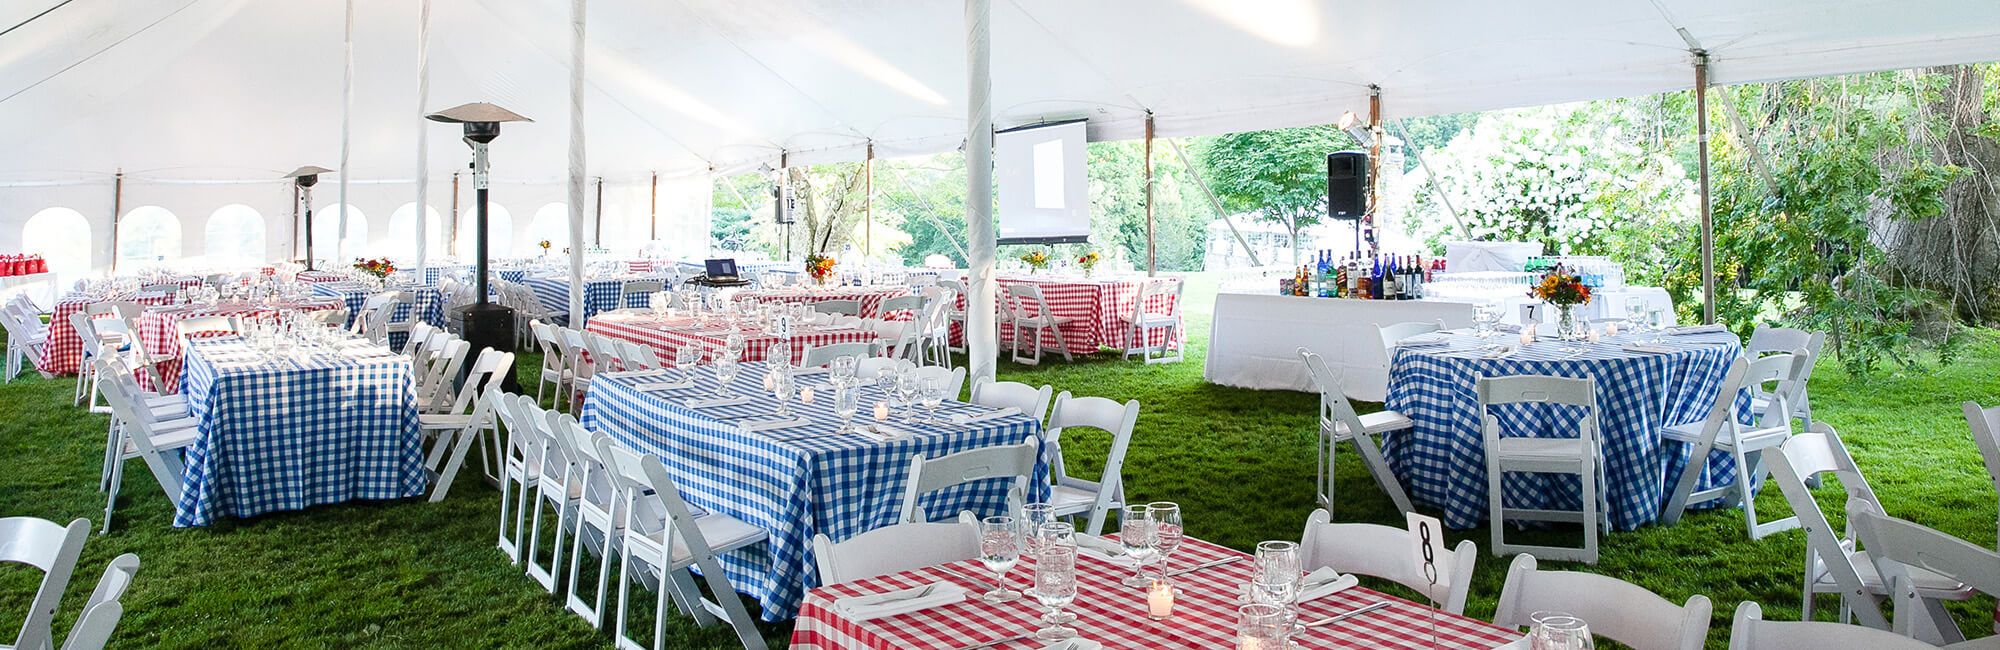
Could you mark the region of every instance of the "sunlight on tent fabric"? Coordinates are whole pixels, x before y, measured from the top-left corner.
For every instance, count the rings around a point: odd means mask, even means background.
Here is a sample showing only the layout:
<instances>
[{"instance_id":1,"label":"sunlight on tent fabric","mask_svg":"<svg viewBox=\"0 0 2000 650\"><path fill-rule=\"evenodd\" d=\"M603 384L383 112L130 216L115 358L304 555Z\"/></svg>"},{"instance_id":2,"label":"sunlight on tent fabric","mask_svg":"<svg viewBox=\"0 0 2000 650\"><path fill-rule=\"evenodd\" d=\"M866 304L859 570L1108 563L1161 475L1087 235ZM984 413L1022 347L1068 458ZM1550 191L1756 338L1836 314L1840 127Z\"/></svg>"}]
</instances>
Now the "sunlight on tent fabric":
<instances>
[{"instance_id":1,"label":"sunlight on tent fabric","mask_svg":"<svg viewBox=\"0 0 2000 650\"><path fill-rule=\"evenodd\" d=\"M414 265L417 253L416 206L415 202L408 202L399 207L390 217L386 231L387 239L380 248L380 253L404 262L409 265ZM433 207L426 207L425 239L427 243L428 256L435 257L442 255L442 222L440 212Z\"/></svg>"},{"instance_id":2,"label":"sunlight on tent fabric","mask_svg":"<svg viewBox=\"0 0 2000 650\"><path fill-rule=\"evenodd\" d=\"M119 219L117 235L117 259L120 270L131 270L166 267L179 261L182 254L182 228L179 218L165 208L150 205L133 209Z\"/></svg>"},{"instance_id":3,"label":"sunlight on tent fabric","mask_svg":"<svg viewBox=\"0 0 2000 650\"><path fill-rule=\"evenodd\" d=\"M1312 0L1188 0L1189 4L1220 19L1229 24L1273 43L1293 47L1302 47L1314 44L1319 38L1321 19L1318 9Z\"/></svg>"},{"instance_id":4,"label":"sunlight on tent fabric","mask_svg":"<svg viewBox=\"0 0 2000 650\"><path fill-rule=\"evenodd\" d=\"M859 73L898 92L933 105L942 106L947 104L947 98L872 51L832 30L820 27L808 20L802 20L791 22L794 29L793 38L798 42Z\"/></svg>"},{"instance_id":5,"label":"sunlight on tent fabric","mask_svg":"<svg viewBox=\"0 0 2000 650\"><path fill-rule=\"evenodd\" d=\"M92 229L87 219L78 211L64 207L53 207L39 211L25 222L21 238L23 252L42 255L52 273L56 274L58 287L86 275L92 267Z\"/></svg>"},{"instance_id":6,"label":"sunlight on tent fabric","mask_svg":"<svg viewBox=\"0 0 2000 650\"><path fill-rule=\"evenodd\" d=\"M532 256L539 255L543 252L538 245L540 241L550 241L550 255L558 254L570 245L567 207L565 203L556 202L546 204L537 210L523 234L523 240L516 254Z\"/></svg>"},{"instance_id":7,"label":"sunlight on tent fabric","mask_svg":"<svg viewBox=\"0 0 2000 650\"><path fill-rule=\"evenodd\" d=\"M365 213L353 206L336 206L323 207L316 210L313 216L314 255L321 259L330 260L343 267L354 258L369 254L367 247L369 224ZM333 260L336 234L344 207L347 215L347 230L340 242L340 252L347 259Z\"/></svg>"},{"instance_id":8,"label":"sunlight on tent fabric","mask_svg":"<svg viewBox=\"0 0 2000 650\"><path fill-rule=\"evenodd\" d=\"M669 109L733 135L747 135L753 132L751 128L691 94L663 80L656 74L634 63L619 53L608 48L592 45L586 58L589 74L595 77L611 79L615 83Z\"/></svg>"},{"instance_id":9,"label":"sunlight on tent fabric","mask_svg":"<svg viewBox=\"0 0 2000 650\"><path fill-rule=\"evenodd\" d=\"M265 261L266 246L264 218L254 209L244 204L232 204L220 208L211 214L204 226L203 260L208 265L233 267L257 265Z\"/></svg>"},{"instance_id":10,"label":"sunlight on tent fabric","mask_svg":"<svg viewBox=\"0 0 2000 650\"><path fill-rule=\"evenodd\" d=\"M514 227L510 212L503 206L497 203L491 203L488 210L489 244L492 256L496 258L527 254L526 251L513 251ZM476 212L470 208L461 211L457 228L453 254L461 259L470 260L476 256Z\"/></svg>"}]
</instances>

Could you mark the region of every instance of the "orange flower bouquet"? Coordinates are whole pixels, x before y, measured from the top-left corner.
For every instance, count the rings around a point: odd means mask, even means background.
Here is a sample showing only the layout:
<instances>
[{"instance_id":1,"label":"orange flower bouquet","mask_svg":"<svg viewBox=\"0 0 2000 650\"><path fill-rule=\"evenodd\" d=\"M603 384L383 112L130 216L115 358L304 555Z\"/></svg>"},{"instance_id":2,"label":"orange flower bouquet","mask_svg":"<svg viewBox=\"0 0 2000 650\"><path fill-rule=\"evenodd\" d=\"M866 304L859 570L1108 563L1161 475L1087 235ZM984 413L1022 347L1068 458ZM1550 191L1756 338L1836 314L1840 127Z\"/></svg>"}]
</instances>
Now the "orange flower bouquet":
<instances>
[{"instance_id":1,"label":"orange flower bouquet","mask_svg":"<svg viewBox=\"0 0 2000 650\"><path fill-rule=\"evenodd\" d=\"M373 259L358 258L352 267L361 272L372 276L378 279L382 279L397 270L393 262L387 258Z\"/></svg>"},{"instance_id":2,"label":"orange flower bouquet","mask_svg":"<svg viewBox=\"0 0 2000 650\"><path fill-rule=\"evenodd\" d=\"M835 269L837 262L833 257L814 253L807 256L805 260L805 271L817 284L824 285L834 276Z\"/></svg>"},{"instance_id":3,"label":"orange flower bouquet","mask_svg":"<svg viewBox=\"0 0 2000 650\"><path fill-rule=\"evenodd\" d=\"M1031 268L1031 273L1037 271L1047 269L1051 260L1050 256L1044 251L1036 250L1021 255L1017 258L1026 264Z\"/></svg>"}]
</instances>

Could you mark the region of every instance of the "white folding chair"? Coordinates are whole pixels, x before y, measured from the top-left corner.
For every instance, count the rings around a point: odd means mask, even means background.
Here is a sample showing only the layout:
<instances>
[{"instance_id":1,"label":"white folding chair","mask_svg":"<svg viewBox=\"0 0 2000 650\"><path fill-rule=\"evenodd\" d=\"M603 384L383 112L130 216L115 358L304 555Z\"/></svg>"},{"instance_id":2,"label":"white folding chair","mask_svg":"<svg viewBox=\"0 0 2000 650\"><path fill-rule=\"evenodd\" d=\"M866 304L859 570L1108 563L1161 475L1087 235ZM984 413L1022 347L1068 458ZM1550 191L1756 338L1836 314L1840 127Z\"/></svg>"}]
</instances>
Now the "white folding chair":
<instances>
[{"instance_id":1,"label":"white folding chair","mask_svg":"<svg viewBox=\"0 0 2000 650\"><path fill-rule=\"evenodd\" d=\"M544 387L554 384L557 394L557 405L562 402L560 395L570 381L570 371L566 362L566 356L558 340L557 326L542 320L532 320L529 324L537 349L541 352L542 358L537 386L536 403L540 404L544 396Z\"/></svg>"},{"instance_id":2,"label":"white folding chair","mask_svg":"<svg viewBox=\"0 0 2000 650\"><path fill-rule=\"evenodd\" d=\"M1345 394L1343 387L1320 355L1301 347L1297 349L1319 393L1319 458L1317 470L1317 505L1330 511L1335 501L1335 458L1339 443L1345 441L1354 443L1363 465L1401 513L1408 513L1414 510L1407 493L1389 467L1376 442L1375 437L1412 428L1414 424L1408 417L1396 411L1386 409L1363 415L1357 414Z\"/></svg>"},{"instance_id":3,"label":"white folding chair","mask_svg":"<svg viewBox=\"0 0 2000 650\"><path fill-rule=\"evenodd\" d=\"M1180 310L1184 282L1169 278L1159 278L1141 282L1132 313L1119 316L1130 338L1121 358L1129 359L1136 352L1146 364L1180 362L1183 358L1183 323ZM1164 330L1165 334L1159 346L1151 345L1151 333ZM1153 302L1164 302L1165 311L1152 310Z\"/></svg>"},{"instance_id":4,"label":"white folding chair","mask_svg":"<svg viewBox=\"0 0 2000 650\"><path fill-rule=\"evenodd\" d=\"M1989 595L2000 594L2000 554L1930 528L1884 515L1865 504L1857 502L1850 510L1849 516L1858 536L1867 541L1874 564L1891 588L1895 605L1893 632L1947 647L2000 647L2000 637L1991 637L1966 643L1952 616L1938 600L1922 598L1915 587L1919 581L1914 572L1919 570L1963 581L1968 587Z\"/></svg>"},{"instance_id":5,"label":"white folding chair","mask_svg":"<svg viewBox=\"0 0 2000 650\"><path fill-rule=\"evenodd\" d=\"M530 498L543 466L541 436L534 429L534 423L543 420L542 410L528 396L501 392L488 395L494 402L492 410L505 432L499 488L500 510L496 545L509 559L511 564L520 565L521 549L526 532L525 520Z\"/></svg>"},{"instance_id":6,"label":"white folding chair","mask_svg":"<svg viewBox=\"0 0 2000 650\"><path fill-rule=\"evenodd\" d=\"M106 645L123 613L122 596L129 587L140 565L140 559L136 554L126 553L115 558L109 563L64 642L61 650L99 650Z\"/></svg>"},{"instance_id":7,"label":"white folding chair","mask_svg":"<svg viewBox=\"0 0 2000 650\"><path fill-rule=\"evenodd\" d=\"M1767 621L1762 618L1761 608L1756 602L1744 601L1736 610L1730 631L1729 650L1824 650L1832 648L1866 648L1870 650L1936 650L1934 646L1900 636L1891 632L1842 623Z\"/></svg>"},{"instance_id":8,"label":"white folding chair","mask_svg":"<svg viewBox=\"0 0 2000 650\"><path fill-rule=\"evenodd\" d=\"M1066 362L1074 362L1060 326L1073 322L1073 318L1056 316L1050 309L1039 286L1031 283L1013 283L1007 285L1006 306L1007 320L1013 329L1013 335L1010 340L1010 354L1014 362L1029 365L1039 365L1042 351L1041 335L1044 330L1051 331L1056 345ZM1032 357L1021 356L1021 339L1027 331L1033 331Z\"/></svg>"},{"instance_id":9,"label":"white folding chair","mask_svg":"<svg viewBox=\"0 0 2000 650\"><path fill-rule=\"evenodd\" d=\"M334 327L345 327L349 313L345 308L311 311L309 317L324 325Z\"/></svg>"},{"instance_id":10,"label":"white folding chair","mask_svg":"<svg viewBox=\"0 0 2000 650\"><path fill-rule=\"evenodd\" d=\"M1492 552L1496 557L1525 552L1548 558L1594 564L1598 556L1598 537L1604 514L1594 380L1547 376L1480 377L1477 384L1486 461ZM1579 511L1510 508L1505 506L1505 474L1510 472L1576 475L1583 489ZM1499 417L1492 412L1492 407L1511 404L1536 404L1582 410L1575 438L1502 437ZM1505 541L1506 522L1510 520L1552 521L1582 524L1584 538L1582 548L1510 544Z\"/></svg>"},{"instance_id":11,"label":"white folding chair","mask_svg":"<svg viewBox=\"0 0 2000 650\"><path fill-rule=\"evenodd\" d=\"M565 437L575 451L574 470L582 487L575 520L576 526L572 537L565 600L567 608L581 617L594 628L601 628L611 561L624 524L619 507L621 499L617 481L609 467L598 440L603 434L589 432L569 418L556 425L556 435ZM586 549L599 560L596 585L588 602L583 595L579 575Z\"/></svg>"},{"instance_id":12,"label":"white folding chair","mask_svg":"<svg viewBox=\"0 0 2000 650\"><path fill-rule=\"evenodd\" d=\"M624 308L639 307L652 307L652 295L661 291L665 288L664 283L658 280L629 280L622 285L619 306ZM635 298L644 303L644 305L634 305Z\"/></svg>"},{"instance_id":13,"label":"white folding chair","mask_svg":"<svg viewBox=\"0 0 2000 650\"><path fill-rule=\"evenodd\" d=\"M958 297L947 288L934 286L925 289L924 307L917 317L919 328L920 363L950 367L954 365L949 343L951 322L947 314L955 305Z\"/></svg>"},{"instance_id":14,"label":"white folding chair","mask_svg":"<svg viewBox=\"0 0 2000 650\"><path fill-rule=\"evenodd\" d=\"M1967 401L1962 404L1962 409L1977 447L1980 451L1990 480L1995 488L1996 494L2000 494L2000 407L1982 408L1976 401Z\"/></svg>"},{"instance_id":15,"label":"white folding chair","mask_svg":"<svg viewBox=\"0 0 2000 650\"><path fill-rule=\"evenodd\" d=\"M920 380L931 379L937 380L944 390L945 399L953 401L958 400L963 393L967 368L949 368L938 366L920 366L915 370Z\"/></svg>"},{"instance_id":16,"label":"white folding chair","mask_svg":"<svg viewBox=\"0 0 2000 650\"><path fill-rule=\"evenodd\" d=\"M834 359L840 357L854 357L858 360L873 357L876 348L872 342L844 342L815 346L806 349L799 367L804 368L815 368L827 366Z\"/></svg>"},{"instance_id":17,"label":"white folding chair","mask_svg":"<svg viewBox=\"0 0 2000 650\"><path fill-rule=\"evenodd\" d=\"M1394 356L1395 349L1400 341L1412 337L1440 331L1445 329L1441 320L1430 322L1405 322L1388 325L1376 324L1383 354L1379 359L1382 368L1386 369L1390 361Z\"/></svg>"},{"instance_id":18,"label":"white folding chair","mask_svg":"<svg viewBox=\"0 0 2000 650\"><path fill-rule=\"evenodd\" d=\"M11 647L26 650L53 648L53 619L69 582L87 536L88 519L78 518L63 526L52 521L31 517L0 517L0 563L16 563L30 566L44 573L20 629Z\"/></svg>"},{"instance_id":19,"label":"white folding chair","mask_svg":"<svg viewBox=\"0 0 2000 650\"><path fill-rule=\"evenodd\" d=\"M4 382L11 382L23 369L23 361L30 363L39 371L47 365L45 359L47 347L48 327L40 321L39 315L30 307L23 306L18 299L0 309L0 325L4 325L7 333L7 357Z\"/></svg>"},{"instance_id":20,"label":"white folding chair","mask_svg":"<svg viewBox=\"0 0 2000 650\"><path fill-rule=\"evenodd\" d=\"M1035 387L1020 382L997 381L983 377L974 382L970 397L970 403L993 408L1003 408L1012 407L1039 422L1045 422L1052 396L1052 386L1046 385Z\"/></svg>"},{"instance_id":21,"label":"white folding chair","mask_svg":"<svg viewBox=\"0 0 2000 650\"><path fill-rule=\"evenodd\" d=\"M1445 611L1455 614L1463 613L1476 560L1476 543L1464 539L1454 547L1433 558L1438 579L1434 582L1414 560L1410 549L1418 545L1406 529L1373 524L1352 523L1338 524L1330 523L1331 513L1325 509L1316 509L1308 518L1300 545L1305 572L1328 566L1339 572L1374 577L1397 583L1424 595Z\"/></svg>"},{"instance_id":22,"label":"white folding chair","mask_svg":"<svg viewBox=\"0 0 2000 650\"><path fill-rule=\"evenodd\" d=\"M1787 394L1790 410L1787 415L1800 421L1800 430L1810 429L1813 420L1807 386L1824 346L1825 332L1760 325L1754 329L1750 338L1744 347L1745 354L1754 358L1769 353L1781 353L1804 357L1797 373L1793 375ZM1772 398L1770 393L1759 391L1754 397L1753 407L1759 413L1763 413Z\"/></svg>"},{"instance_id":23,"label":"white folding chair","mask_svg":"<svg viewBox=\"0 0 2000 650\"><path fill-rule=\"evenodd\" d=\"M1067 390L1056 397L1044 436L1044 454L1049 464L1053 484L1049 498L1053 517L1085 515L1087 524L1077 530L1099 536L1108 514L1125 506L1121 469L1129 447L1141 406L1135 399L1121 403L1102 397L1073 397ZM1068 430L1077 428L1099 429L1111 435L1103 470L1097 482L1068 475L1061 438Z\"/></svg>"},{"instance_id":24,"label":"white folding chair","mask_svg":"<svg viewBox=\"0 0 2000 650\"><path fill-rule=\"evenodd\" d=\"M596 372L615 372L629 369L623 356L623 348L617 344L617 340L596 333L584 332L584 339L586 346L592 357Z\"/></svg>"},{"instance_id":25,"label":"white folding chair","mask_svg":"<svg viewBox=\"0 0 2000 650\"><path fill-rule=\"evenodd\" d=\"M600 453L620 480L624 514L618 610L613 642L620 648L643 648L625 634L631 584L641 576L648 576L659 586L654 608L654 650L666 648L665 624L668 592L703 627L713 626L718 616L728 623L746 650L760 650L767 647L750 614L728 580L716 555L762 543L769 537L765 531L733 517L711 513L696 517L680 495L679 490L659 458L639 453L600 436ZM697 568L713 595L703 598L689 570Z\"/></svg>"},{"instance_id":26,"label":"white folding chair","mask_svg":"<svg viewBox=\"0 0 2000 650\"><path fill-rule=\"evenodd\" d=\"M574 417L552 410L540 412L541 418L531 423L532 429L539 439L543 462L534 486L536 494L533 514L530 521L528 545L523 554L526 574L550 594L556 593L556 578L564 568L565 535L573 532L575 516L583 491L574 460L578 456L567 436L556 433L564 421L573 422ZM543 514L552 507L556 514L550 563L545 567L538 562Z\"/></svg>"},{"instance_id":27,"label":"white folding chair","mask_svg":"<svg viewBox=\"0 0 2000 650\"><path fill-rule=\"evenodd\" d=\"M569 412L576 413L581 402L577 397L587 394L592 378L597 370L601 369L602 357L590 355L588 345L582 331L569 328L557 328L558 342L563 353L564 363L569 369L569 378L570 386L561 399L559 406L566 406Z\"/></svg>"},{"instance_id":28,"label":"white folding chair","mask_svg":"<svg viewBox=\"0 0 2000 650\"><path fill-rule=\"evenodd\" d=\"M911 322L920 320L926 306L926 298L921 295L913 294L882 299L875 316L879 319L889 319L892 314L903 312L909 312Z\"/></svg>"},{"instance_id":29,"label":"white folding chair","mask_svg":"<svg viewBox=\"0 0 2000 650\"><path fill-rule=\"evenodd\" d=\"M422 414L450 414L455 403L452 388L471 351L471 344L446 332L435 332L432 337L436 354L428 359L413 362L413 369L420 369L415 378L416 401Z\"/></svg>"},{"instance_id":30,"label":"white folding chair","mask_svg":"<svg viewBox=\"0 0 2000 650\"><path fill-rule=\"evenodd\" d=\"M1747 534L1752 540L1800 526L1796 516L1760 523L1755 512L1753 489L1761 485L1768 471L1764 458L1765 452L1782 444L1792 433L1785 386L1801 358L1785 353L1751 360L1740 357L1734 360L1718 387L1714 406L1703 422L1664 427L1661 438L1688 444L1691 453L1660 516L1663 524L1677 523L1689 503L1698 503L1721 497L1733 497L1744 515ZM1736 418L1733 406L1742 387L1778 384L1776 402L1759 413L1757 425L1742 425ZM1696 493L1693 487L1708 471L1710 452L1718 449L1730 454L1736 467L1728 482Z\"/></svg>"},{"instance_id":31,"label":"white folding chair","mask_svg":"<svg viewBox=\"0 0 2000 650\"><path fill-rule=\"evenodd\" d=\"M628 371L655 370L662 368L663 364L652 348L635 342L606 337L608 341L616 346L623 369Z\"/></svg>"},{"instance_id":32,"label":"white folding chair","mask_svg":"<svg viewBox=\"0 0 2000 650\"><path fill-rule=\"evenodd\" d=\"M812 546L820 585L828 585L975 558L980 554L980 541L976 517L967 511L957 521L949 523L900 523L867 531L837 544L823 534L813 535Z\"/></svg>"},{"instance_id":33,"label":"white folding chair","mask_svg":"<svg viewBox=\"0 0 2000 650\"><path fill-rule=\"evenodd\" d=\"M1883 511L1876 496L1833 429L1823 422L1816 422L1812 431L1793 436L1766 458L1779 486L1806 533L1806 553L1802 593L1801 620L1812 620L1816 595L1830 593L1841 595L1841 621L1856 619L1862 625L1883 630L1891 629L1879 603L1890 591L1871 558L1864 540L1857 537L1851 522L1845 532L1838 537L1805 481L1829 473L1839 480L1846 495L1846 508L1854 511L1858 506L1877 512ZM1915 567L1909 572L1918 596L1928 600L1966 600L1976 593L1957 580Z\"/></svg>"},{"instance_id":34,"label":"white folding chair","mask_svg":"<svg viewBox=\"0 0 2000 650\"><path fill-rule=\"evenodd\" d=\"M824 300L812 303L811 308L816 312L824 314L833 314L849 316L860 316L860 302L856 300L837 299L835 300Z\"/></svg>"},{"instance_id":35,"label":"white folding chair","mask_svg":"<svg viewBox=\"0 0 2000 650\"><path fill-rule=\"evenodd\" d=\"M233 334L237 331L235 326L229 318L217 316L189 317L175 322L177 334L180 340L184 342L188 339L197 337Z\"/></svg>"},{"instance_id":36,"label":"white folding chair","mask_svg":"<svg viewBox=\"0 0 2000 650\"><path fill-rule=\"evenodd\" d=\"M180 451L196 442L199 432L193 418L184 416L176 419L160 419L151 408L144 405L135 380L114 358L99 359L99 372L108 375L99 388L111 410L115 429L116 453L111 455L104 523L101 532L108 532L123 478L123 466L126 460L143 459L171 503L178 503L182 492L184 467Z\"/></svg>"},{"instance_id":37,"label":"white folding chair","mask_svg":"<svg viewBox=\"0 0 2000 650\"><path fill-rule=\"evenodd\" d=\"M939 280L938 285L950 291L951 295L947 297L944 326L948 333L950 326L955 324L964 327L968 326L966 308L960 302L969 300L965 284L956 280ZM947 332L947 353L957 352L962 353L966 351L965 345L955 346L949 346L949 335Z\"/></svg>"},{"instance_id":38,"label":"white folding chair","mask_svg":"<svg viewBox=\"0 0 2000 650\"><path fill-rule=\"evenodd\" d=\"M974 449L926 460L922 454L912 455L897 522L927 522L928 516L919 504L923 496L944 489L976 481L990 479L1012 479L1013 485L1009 494L1008 513L1018 511L1039 457L1039 443L1031 436L1019 444Z\"/></svg>"},{"instance_id":39,"label":"white folding chair","mask_svg":"<svg viewBox=\"0 0 2000 650\"><path fill-rule=\"evenodd\" d=\"M1534 556L1523 553L1512 560L1493 619L1495 625L1517 629L1530 625L1530 615L1539 611L1561 611L1587 622L1593 635L1611 639L1630 647L1666 650L1699 650L1704 647L1712 613L1712 604L1706 596L1696 594L1679 606L1645 588L1611 577L1581 572L1540 570Z\"/></svg>"},{"instance_id":40,"label":"white folding chair","mask_svg":"<svg viewBox=\"0 0 2000 650\"><path fill-rule=\"evenodd\" d=\"M430 502L440 502L445 496L474 443L486 439L483 455L490 462L500 460L497 450L499 445L493 441L498 435L496 419L492 412L493 399L480 397L490 392L496 394L513 364L514 354L489 348L482 351L469 371L448 411L444 413L419 415L420 429L436 439L426 457L426 467L434 473ZM484 468L488 477L496 479L500 470L490 467Z\"/></svg>"}]
</instances>

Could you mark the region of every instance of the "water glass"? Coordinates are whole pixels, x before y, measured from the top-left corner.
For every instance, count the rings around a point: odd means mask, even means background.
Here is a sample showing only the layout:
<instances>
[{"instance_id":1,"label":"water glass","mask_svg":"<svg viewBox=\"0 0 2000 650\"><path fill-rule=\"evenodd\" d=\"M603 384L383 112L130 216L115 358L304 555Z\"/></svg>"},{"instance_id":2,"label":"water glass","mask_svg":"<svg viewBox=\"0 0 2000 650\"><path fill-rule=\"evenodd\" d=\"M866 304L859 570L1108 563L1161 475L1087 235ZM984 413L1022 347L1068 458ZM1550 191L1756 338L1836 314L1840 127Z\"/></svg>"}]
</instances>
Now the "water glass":
<instances>
[{"instance_id":1,"label":"water glass","mask_svg":"<svg viewBox=\"0 0 2000 650\"><path fill-rule=\"evenodd\" d=\"M919 395L922 405L926 412L925 422L938 423L937 411L943 401L942 380L935 377L928 378L921 378L919 386Z\"/></svg>"},{"instance_id":2,"label":"water glass","mask_svg":"<svg viewBox=\"0 0 2000 650\"><path fill-rule=\"evenodd\" d=\"M1237 622L1238 650L1283 650L1288 647L1291 627L1283 610L1275 605L1255 603L1239 606Z\"/></svg>"},{"instance_id":3,"label":"water glass","mask_svg":"<svg viewBox=\"0 0 2000 650\"><path fill-rule=\"evenodd\" d=\"M789 370L782 367L774 368L775 374L773 380L773 396L777 403L777 409L775 415L781 418L787 418L791 415L789 403L794 394L795 382Z\"/></svg>"},{"instance_id":4,"label":"water glass","mask_svg":"<svg viewBox=\"0 0 2000 650\"><path fill-rule=\"evenodd\" d=\"M829 365L829 375L831 382L837 385L847 384L854 376L857 362L854 356L841 356L833 359Z\"/></svg>"},{"instance_id":5,"label":"water glass","mask_svg":"<svg viewBox=\"0 0 2000 650\"><path fill-rule=\"evenodd\" d=\"M1019 560L1021 541L1016 519L1009 516L991 516L980 520L980 562L990 571L996 574L995 588L981 596L988 603L998 603L1011 601L1020 597L1021 593L1005 588L1005 575Z\"/></svg>"},{"instance_id":6,"label":"water glass","mask_svg":"<svg viewBox=\"0 0 2000 650\"><path fill-rule=\"evenodd\" d=\"M694 373L703 356L702 350L698 347L690 345L677 349L674 362L675 366L687 380L692 381L694 377Z\"/></svg>"},{"instance_id":7,"label":"water glass","mask_svg":"<svg viewBox=\"0 0 2000 650\"><path fill-rule=\"evenodd\" d=\"M738 363L732 355L726 355L716 358L712 365L718 383L716 394L717 398L727 398L735 396L730 384L737 378L740 369Z\"/></svg>"},{"instance_id":8,"label":"water glass","mask_svg":"<svg viewBox=\"0 0 2000 650\"><path fill-rule=\"evenodd\" d=\"M1259 580L1274 582L1286 580L1297 582L1301 576L1301 561L1298 543L1280 540L1259 542L1255 550L1256 572Z\"/></svg>"},{"instance_id":9,"label":"water glass","mask_svg":"<svg viewBox=\"0 0 2000 650\"><path fill-rule=\"evenodd\" d=\"M1037 631L1035 638L1045 641L1058 641L1075 637L1077 631L1063 626L1064 621L1061 609L1073 602L1077 589L1076 564L1076 548L1058 546L1045 549L1036 556L1035 585L1030 592L1038 602L1050 610L1042 618L1043 628Z\"/></svg>"},{"instance_id":10,"label":"water glass","mask_svg":"<svg viewBox=\"0 0 2000 650\"><path fill-rule=\"evenodd\" d=\"M1296 607L1299 590L1299 581L1283 579L1269 580L1264 576L1259 576L1248 585L1247 602L1276 606L1283 610L1287 627L1295 626L1297 612Z\"/></svg>"},{"instance_id":11,"label":"water glass","mask_svg":"<svg viewBox=\"0 0 2000 650\"><path fill-rule=\"evenodd\" d=\"M1155 523L1155 545L1160 558L1159 572L1164 577L1168 572L1168 563L1172 554L1178 549L1184 539L1181 507L1177 503L1160 501L1148 504L1150 515Z\"/></svg>"},{"instance_id":12,"label":"water glass","mask_svg":"<svg viewBox=\"0 0 2000 650\"><path fill-rule=\"evenodd\" d=\"M1042 549L1043 538L1041 531L1042 526L1055 521L1053 514L1053 506L1048 503L1031 503L1021 506L1021 520L1026 537L1023 551L1032 556L1039 554Z\"/></svg>"},{"instance_id":13,"label":"water glass","mask_svg":"<svg viewBox=\"0 0 2000 650\"><path fill-rule=\"evenodd\" d=\"M856 430L852 423L852 419L858 409L858 390L841 383L835 383L834 412L840 418L841 424L838 433L843 434L853 434Z\"/></svg>"},{"instance_id":14,"label":"water glass","mask_svg":"<svg viewBox=\"0 0 2000 650\"><path fill-rule=\"evenodd\" d=\"M1572 616L1553 616L1543 620L1531 630L1531 649L1536 650L1594 650L1594 640L1585 621Z\"/></svg>"},{"instance_id":15,"label":"water glass","mask_svg":"<svg viewBox=\"0 0 2000 650\"><path fill-rule=\"evenodd\" d=\"M1120 541L1127 555L1135 561L1135 573L1120 582L1131 587L1147 587L1152 581L1144 575L1144 568L1155 554L1157 539L1157 528L1148 504L1135 504L1124 507L1121 514Z\"/></svg>"}]
</instances>

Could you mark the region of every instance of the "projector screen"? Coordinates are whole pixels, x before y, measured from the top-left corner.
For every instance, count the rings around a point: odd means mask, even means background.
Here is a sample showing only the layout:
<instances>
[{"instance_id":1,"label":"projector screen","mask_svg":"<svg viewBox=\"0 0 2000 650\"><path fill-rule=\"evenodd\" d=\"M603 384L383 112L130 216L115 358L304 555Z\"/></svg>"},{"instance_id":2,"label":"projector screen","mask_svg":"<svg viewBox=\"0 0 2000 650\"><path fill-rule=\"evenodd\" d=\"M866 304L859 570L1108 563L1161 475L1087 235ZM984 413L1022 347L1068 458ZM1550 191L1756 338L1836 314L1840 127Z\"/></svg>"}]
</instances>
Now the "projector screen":
<instances>
[{"instance_id":1,"label":"projector screen","mask_svg":"<svg viewBox=\"0 0 2000 650\"><path fill-rule=\"evenodd\" d=\"M1090 234L1090 213L1086 168L1086 124L1083 119L1067 122L1023 127L996 132L995 143L996 184L999 195L998 244L1007 244L1087 242Z\"/></svg>"}]
</instances>

